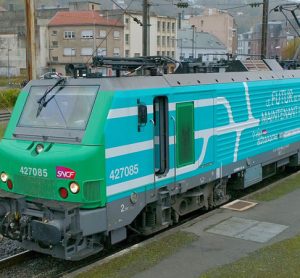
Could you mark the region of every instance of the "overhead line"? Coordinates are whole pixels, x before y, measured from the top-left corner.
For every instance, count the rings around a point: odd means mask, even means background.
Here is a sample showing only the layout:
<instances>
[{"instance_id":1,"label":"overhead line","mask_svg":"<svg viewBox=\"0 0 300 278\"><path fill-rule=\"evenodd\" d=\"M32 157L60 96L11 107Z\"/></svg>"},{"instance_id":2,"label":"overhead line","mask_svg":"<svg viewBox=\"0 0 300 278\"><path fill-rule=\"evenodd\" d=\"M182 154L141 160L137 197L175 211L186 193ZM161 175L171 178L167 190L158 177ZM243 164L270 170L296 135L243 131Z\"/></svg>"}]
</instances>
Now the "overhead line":
<instances>
[{"instance_id":1,"label":"overhead line","mask_svg":"<svg viewBox=\"0 0 300 278\"><path fill-rule=\"evenodd\" d=\"M132 1L130 2L126 9L120 8L124 11L123 15L122 13L117 21L116 19L116 23L113 26L107 33L105 37L106 38L103 38L101 42L97 45L92 54L88 59L86 63L90 63L89 62L96 52L99 47L105 42L103 41L107 41L107 39L110 33L112 32L113 28L114 27L121 21L122 17L125 13L128 14L127 11L132 4L134 0L130 0ZM112 2L115 4L115 1L113 0L109 0ZM94 35L95 37L95 34ZM107 52L107 49L106 50Z\"/></svg>"}]
</instances>

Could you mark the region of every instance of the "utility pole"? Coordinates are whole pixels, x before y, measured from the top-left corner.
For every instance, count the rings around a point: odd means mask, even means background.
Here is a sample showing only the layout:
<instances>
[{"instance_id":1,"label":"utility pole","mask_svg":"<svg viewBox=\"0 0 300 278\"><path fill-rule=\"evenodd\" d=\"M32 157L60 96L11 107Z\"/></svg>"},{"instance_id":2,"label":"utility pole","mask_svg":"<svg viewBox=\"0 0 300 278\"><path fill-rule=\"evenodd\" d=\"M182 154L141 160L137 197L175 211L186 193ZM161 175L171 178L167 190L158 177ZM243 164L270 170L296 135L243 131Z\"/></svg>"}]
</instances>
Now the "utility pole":
<instances>
[{"instance_id":1,"label":"utility pole","mask_svg":"<svg viewBox=\"0 0 300 278\"><path fill-rule=\"evenodd\" d=\"M7 43L8 43L7 51L8 53L7 52L8 58L7 64L8 70L7 69L8 80L8 84L10 87L10 56L9 52L11 51L9 42L9 38Z\"/></svg>"},{"instance_id":2,"label":"utility pole","mask_svg":"<svg viewBox=\"0 0 300 278\"><path fill-rule=\"evenodd\" d=\"M149 0L143 0L143 56L149 56L150 54L150 15L149 11L150 9L150 5L148 1Z\"/></svg>"},{"instance_id":3,"label":"utility pole","mask_svg":"<svg viewBox=\"0 0 300 278\"><path fill-rule=\"evenodd\" d=\"M263 3L263 9L262 26L262 31L261 48L261 58L267 58L267 47L268 29L268 24L269 6L269 0L264 0Z\"/></svg>"},{"instance_id":4,"label":"utility pole","mask_svg":"<svg viewBox=\"0 0 300 278\"><path fill-rule=\"evenodd\" d=\"M26 23L27 36L26 53L26 60L27 68L28 80L30 80L35 79L37 75L36 70L36 59L35 38L35 15L34 0L25 0Z\"/></svg>"},{"instance_id":5,"label":"utility pole","mask_svg":"<svg viewBox=\"0 0 300 278\"><path fill-rule=\"evenodd\" d=\"M193 31L192 47L193 58L197 58L195 56L195 30L196 26L194 25L191 26Z\"/></svg>"}]
</instances>

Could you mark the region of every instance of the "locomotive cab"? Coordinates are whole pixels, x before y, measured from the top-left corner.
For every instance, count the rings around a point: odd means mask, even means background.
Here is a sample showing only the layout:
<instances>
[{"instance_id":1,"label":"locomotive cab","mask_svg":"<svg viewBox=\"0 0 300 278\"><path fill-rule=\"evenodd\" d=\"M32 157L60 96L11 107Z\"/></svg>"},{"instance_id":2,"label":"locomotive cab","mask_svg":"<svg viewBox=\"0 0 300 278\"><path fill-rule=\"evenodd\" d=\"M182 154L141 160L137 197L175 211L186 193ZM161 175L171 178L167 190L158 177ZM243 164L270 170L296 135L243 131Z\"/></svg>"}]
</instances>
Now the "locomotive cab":
<instances>
[{"instance_id":1,"label":"locomotive cab","mask_svg":"<svg viewBox=\"0 0 300 278\"><path fill-rule=\"evenodd\" d=\"M2 222L1 231L4 236L21 241L24 247L30 249L50 254L57 257L76 260L91 253L98 252L102 247L99 243L99 233L106 230L106 213L105 209L106 197L104 174L105 170L104 157L104 142L103 129L111 99L100 92L100 83L84 80L84 84L76 80L64 80L47 80L30 82L23 90L19 97L4 137L0 145L0 192L1 204L0 215Z\"/></svg>"}]
</instances>

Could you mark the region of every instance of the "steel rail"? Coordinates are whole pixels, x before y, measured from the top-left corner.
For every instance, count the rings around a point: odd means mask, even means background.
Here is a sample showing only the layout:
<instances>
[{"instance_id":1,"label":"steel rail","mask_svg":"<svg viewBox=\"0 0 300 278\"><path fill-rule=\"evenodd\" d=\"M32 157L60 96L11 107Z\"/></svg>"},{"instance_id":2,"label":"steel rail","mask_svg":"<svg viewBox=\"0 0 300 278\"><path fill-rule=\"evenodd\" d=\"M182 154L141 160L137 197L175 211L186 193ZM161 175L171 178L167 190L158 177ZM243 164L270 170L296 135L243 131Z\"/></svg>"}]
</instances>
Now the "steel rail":
<instances>
[{"instance_id":1,"label":"steel rail","mask_svg":"<svg viewBox=\"0 0 300 278\"><path fill-rule=\"evenodd\" d=\"M4 270L6 268L11 267L24 262L37 256L38 254L38 253L31 251L27 250L9 257L4 258L0 260L0 270Z\"/></svg>"}]
</instances>

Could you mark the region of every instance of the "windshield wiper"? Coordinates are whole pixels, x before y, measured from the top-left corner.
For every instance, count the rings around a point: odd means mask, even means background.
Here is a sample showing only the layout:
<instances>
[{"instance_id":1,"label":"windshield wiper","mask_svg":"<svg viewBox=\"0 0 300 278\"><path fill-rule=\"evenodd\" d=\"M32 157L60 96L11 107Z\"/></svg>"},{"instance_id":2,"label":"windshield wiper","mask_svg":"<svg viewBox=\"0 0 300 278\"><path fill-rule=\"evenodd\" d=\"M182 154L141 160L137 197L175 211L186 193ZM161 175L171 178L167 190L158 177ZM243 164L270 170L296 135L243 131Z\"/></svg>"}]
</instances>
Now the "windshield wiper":
<instances>
[{"instance_id":1,"label":"windshield wiper","mask_svg":"<svg viewBox=\"0 0 300 278\"><path fill-rule=\"evenodd\" d=\"M49 93L59 85L61 85L61 86L57 91L55 94L56 94L61 90L62 90L66 80L66 78L60 78L54 85L46 90L44 94L37 102L39 105L36 116L37 117L39 116L43 108L46 107L49 102L55 95L53 95L50 99L46 101L46 98Z\"/></svg>"}]
</instances>

